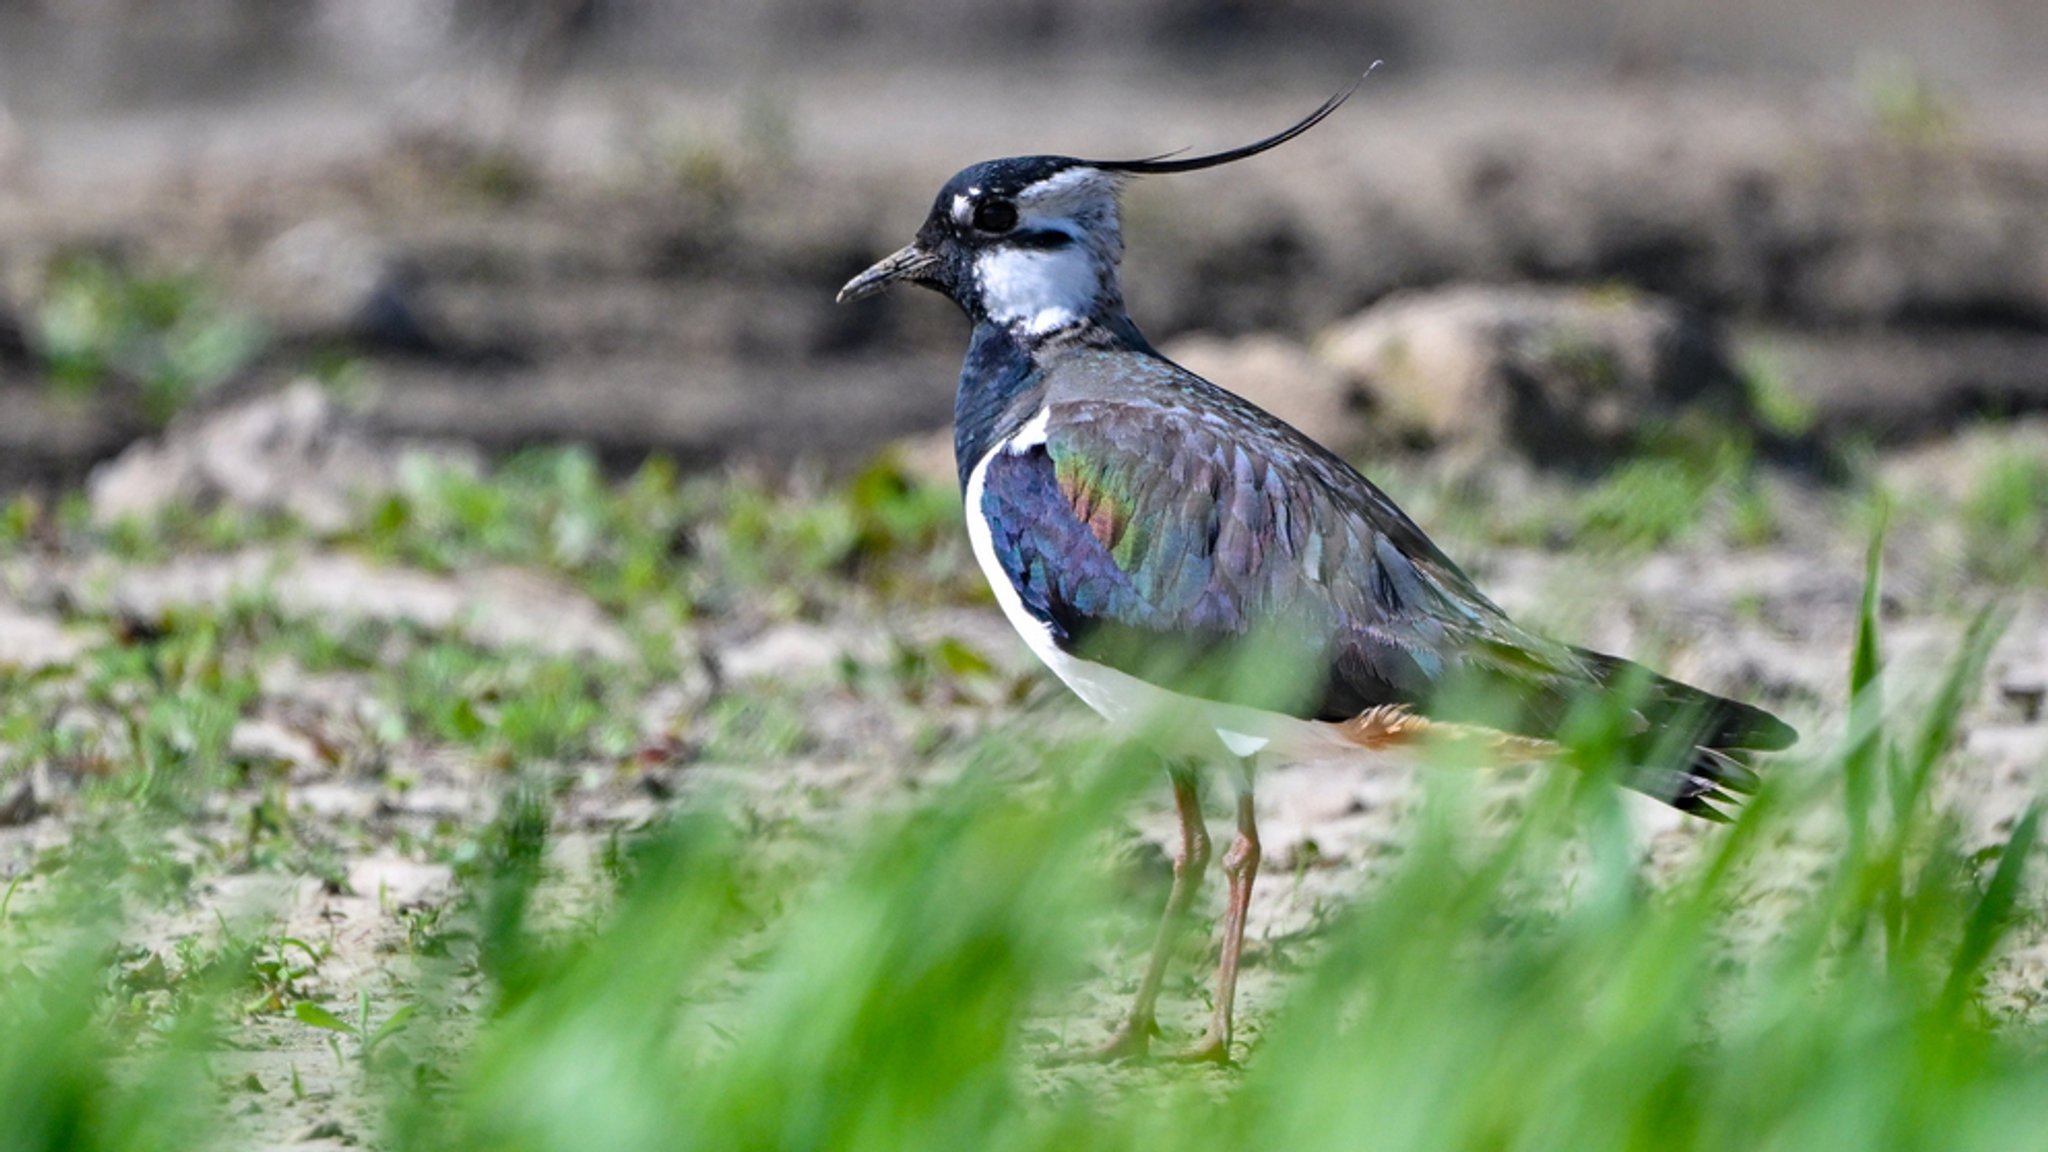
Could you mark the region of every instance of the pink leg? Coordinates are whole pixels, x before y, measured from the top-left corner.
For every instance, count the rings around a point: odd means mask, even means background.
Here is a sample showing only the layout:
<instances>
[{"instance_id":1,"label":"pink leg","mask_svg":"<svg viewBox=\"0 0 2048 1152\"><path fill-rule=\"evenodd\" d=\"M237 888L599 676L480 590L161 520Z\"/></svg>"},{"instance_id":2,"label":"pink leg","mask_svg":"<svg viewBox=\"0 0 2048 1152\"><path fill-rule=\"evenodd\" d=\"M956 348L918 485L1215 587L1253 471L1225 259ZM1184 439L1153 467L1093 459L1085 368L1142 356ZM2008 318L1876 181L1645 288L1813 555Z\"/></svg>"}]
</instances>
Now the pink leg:
<instances>
[{"instance_id":1,"label":"pink leg","mask_svg":"<svg viewBox=\"0 0 2048 1152\"><path fill-rule=\"evenodd\" d=\"M1250 900L1261 857L1249 776L1237 796L1237 834L1222 863L1228 882L1228 893L1214 1010L1209 1027L1201 1040L1178 1056L1182 1060L1228 1063L1231 1038L1235 991Z\"/></svg>"},{"instance_id":2,"label":"pink leg","mask_svg":"<svg viewBox=\"0 0 2048 1152\"><path fill-rule=\"evenodd\" d=\"M1180 845L1173 862L1173 880L1147 968L1131 1010L1106 1044L1092 1054L1102 1060L1141 1058L1148 1054L1151 1037L1156 1033L1155 1007L1166 967L1188 909L1194 899L1211 856L1211 845L1200 808L1196 779L1191 769L1168 767L1180 826Z\"/></svg>"}]
</instances>

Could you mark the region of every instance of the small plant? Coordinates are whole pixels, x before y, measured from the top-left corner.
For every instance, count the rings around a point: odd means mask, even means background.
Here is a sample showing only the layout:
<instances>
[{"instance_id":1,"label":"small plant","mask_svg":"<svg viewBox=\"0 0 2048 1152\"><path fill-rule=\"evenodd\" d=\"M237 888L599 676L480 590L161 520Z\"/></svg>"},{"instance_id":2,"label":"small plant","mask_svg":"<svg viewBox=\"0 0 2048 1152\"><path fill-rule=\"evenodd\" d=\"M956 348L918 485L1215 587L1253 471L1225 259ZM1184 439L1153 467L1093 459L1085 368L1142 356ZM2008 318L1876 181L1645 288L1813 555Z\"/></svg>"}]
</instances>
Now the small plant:
<instances>
[{"instance_id":1,"label":"small plant","mask_svg":"<svg viewBox=\"0 0 2048 1152\"><path fill-rule=\"evenodd\" d=\"M257 325L227 309L204 279L194 274L136 274L112 262L93 257L75 257L59 261L50 271L35 319L36 342L56 386L76 392L91 392L116 379L138 386L147 415L163 423L196 397L220 385L247 367L261 351L265 341Z\"/></svg>"},{"instance_id":2,"label":"small plant","mask_svg":"<svg viewBox=\"0 0 2048 1152\"><path fill-rule=\"evenodd\" d=\"M485 476L467 467L424 459L411 460L399 491L368 511L355 540L385 558L449 572L484 563L525 564L558 573L588 591L599 604L623 613L658 601L690 601L690 586L680 543L692 507L670 462L651 459L623 484L608 483L594 456L582 449L555 449L520 454Z\"/></svg>"},{"instance_id":3,"label":"small plant","mask_svg":"<svg viewBox=\"0 0 2048 1152\"><path fill-rule=\"evenodd\" d=\"M340 1036L354 1038L358 1061L366 1066L372 1062L380 1046L403 1030L417 1012L417 1004L409 1004L394 1011L379 1024L373 1025L370 994L365 990L359 992L355 1018L346 1021L315 1001L301 1000L292 1005L292 1013L300 1022L333 1034L329 1039L338 1064L343 1062L339 1041Z\"/></svg>"},{"instance_id":4,"label":"small plant","mask_svg":"<svg viewBox=\"0 0 2048 1152\"><path fill-rule=\"evenodd\" d=\"M1686 461L1648 456L1624 464L1582 497L1577 512L1577 532L1584 538L1622 548L1648 548L1671 541L1693 527L1705 512L1712 482Z\"/></svg>"},{"instance_id":5,"label":"small plant","mask_svg":"<svg viewBox=\"0 0 2048 1152\"><path fill-rule=\"evenodd\" d=\"M0 508L0 555L25 546L34 536L39 526L45 522L46 512L41 502L26 493L9 498Z\"/></svg>"},{"instance_id":6,"label":"small plant","mask_svg":"<svg viewBox=\"0 0 2048 1152\"><path fill-rule=\"evenodd\" d=\"M1855 73L1856 87L1869 117L1882 132L1904 144L1928 145L1954 138L1960 116L1956 102L1908 59L1892 55L1870 54L1858 61Z\"/></svg>"},{"instance_id":7,"label":"small plant","mask_svg":"<svg viewBox=\"0 0 2048 1152\"><path fill-rule=\"evenodd\" d=\"M1812 402L1801 396L1788 383L1783 365L1778 358L1765 352L1758 351L1745 354L1741 366L1741 376L1750 408L1765 429L1782 436L1791 437L1803 436L1813 431L1818 413Z\"/></svg>"},{"instance_id":8,"label":"small plant","mask_svg":"<svg viewBox=\"0 0 2048 1152\"><path fill-rule=\"evenodd\" d=\"M2048 456L2016 447L1987 460L1963 506L1966 561L1975 571L1992 580L2007 584L2048 570Z\"/></svg>"}]
</instances>

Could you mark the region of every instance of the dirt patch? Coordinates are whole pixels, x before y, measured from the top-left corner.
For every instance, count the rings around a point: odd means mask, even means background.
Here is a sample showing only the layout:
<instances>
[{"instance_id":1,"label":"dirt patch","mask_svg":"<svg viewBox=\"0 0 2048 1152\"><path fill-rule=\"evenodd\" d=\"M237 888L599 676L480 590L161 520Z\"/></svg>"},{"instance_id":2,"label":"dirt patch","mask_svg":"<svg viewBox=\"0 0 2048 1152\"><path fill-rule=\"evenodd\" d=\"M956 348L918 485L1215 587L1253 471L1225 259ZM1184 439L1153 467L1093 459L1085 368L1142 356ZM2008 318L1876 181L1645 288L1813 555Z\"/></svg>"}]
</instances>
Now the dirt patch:
<instances>
[{"instance_id":1,"label":"dirt patch","mask_svg":"<svg viewBox=\"0 0 2048 1152\"><path fill-rule=\"evenodd\" d=\"M266 387L300 371L308 354L348 353L370 416L410 435L463 438L498 451L567 436L624 460L661 450L698 463L738 457L857 459L893 437L944 424L961 342L959 322L940 301L908 298L838 309L830 296L846 276L902 242L943 176L1004 140L1083 151L1105 132L1085 108L1129 106L1137 97L1102 80L1061 95L1077 103L1073 128L1033 141L984 77L965 87L914 146L899 138L885 93L851 101L857 78L822 74L794 90L777 116L786 132L751 136L726 107L685 91L589 90L542 105L513 133L456 118L430 131L374 120L357 151L250 169L140 170L87 196L62 183L24 183L0 202L0 304L33 352L51 262L85 252L122 269L202 269L274 342L237 386ZM1458 87L1392 87L1289 149L1221 176L1139 182L1129 193L1128 299L1153 337L1271 331L1304 339L1399 289L1461 283L1612 283L1666 296L1711 317L1770 328L1773 366L1826 432L1912 438L1974 413L2031 410L2042 402L2031 342L2048 322L2048 239L2034 211L2048 187L2048 130L2019 98L1935 139L1906 138L1856 109L1705 83L1659 88L1539 85L1482 95ZM126 393L62 400L43 395L42 370L0 358L0 453L20 476L72 477L146 428ZM1278 96L1211 95L1129 109L1149 140L1213 139L1299 111Z\"/></svg>"}]
</instances>

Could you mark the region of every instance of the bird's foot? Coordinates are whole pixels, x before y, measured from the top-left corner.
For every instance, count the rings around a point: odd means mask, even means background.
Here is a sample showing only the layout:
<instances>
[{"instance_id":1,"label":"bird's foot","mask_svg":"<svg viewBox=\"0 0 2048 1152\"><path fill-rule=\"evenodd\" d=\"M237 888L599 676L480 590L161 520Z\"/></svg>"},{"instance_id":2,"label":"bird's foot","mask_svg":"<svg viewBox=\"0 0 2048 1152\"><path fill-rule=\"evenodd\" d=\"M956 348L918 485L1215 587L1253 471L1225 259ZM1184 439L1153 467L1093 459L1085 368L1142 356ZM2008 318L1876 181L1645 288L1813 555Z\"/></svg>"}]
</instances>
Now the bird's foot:
<instances>
[{"instance_id":1,"label":"bird's foot","mask_svg":"<svg viewBox=\"0 0 2048 1152\"><path fill-rule=\"evenodd\" d=\"M1172 1058L1177 1063L1211 1063L1219 1065L1228 1065L1232 1063L1229 1053L1230 1043L1228 1035L1212 1029L1192 1045L1175 1053Z\"/></svg>"},{"instance_id":2,"label":"bird's foot","mask_svg":"<svg viewBox=\"0 0 2048 1152\"><path fill-rule=\"evenodd\" d=\"M1149 1056L1152 1037L1159 1033L1156 1024L1148 1020L1125 1019L1102 1045L1096 1046L1061 1050L1045 1058L1046 1063L1053 1065L1132 1062L1143 1061Z\"/></svg>"},{"instance_id":3,"label":"bird's foot","mask_svg":"<svg viewBox=\"0 0 2048 1152\"><path fill-rule=\"evenodd\" d=\"M1156 1023L1150 1020L1127 1018L1112 1034L1108 1040L1099 1046L1085 1051L1082 1058L1088 1062L1107 1063L1144 1060L1149 1056L1152 1037L1159 1032Z\"/></svg>"}]
</instances>

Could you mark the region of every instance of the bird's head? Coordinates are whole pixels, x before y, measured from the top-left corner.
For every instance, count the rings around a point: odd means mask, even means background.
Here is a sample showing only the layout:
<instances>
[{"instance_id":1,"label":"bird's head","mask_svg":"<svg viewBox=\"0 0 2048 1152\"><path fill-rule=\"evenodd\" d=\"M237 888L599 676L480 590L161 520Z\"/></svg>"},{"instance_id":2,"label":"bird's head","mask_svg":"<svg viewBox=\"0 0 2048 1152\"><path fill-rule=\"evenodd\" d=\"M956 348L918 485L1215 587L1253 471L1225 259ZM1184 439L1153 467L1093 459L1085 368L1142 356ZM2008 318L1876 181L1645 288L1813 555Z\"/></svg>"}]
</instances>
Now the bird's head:
<instances>
[{"instance_id":1,"label":"bird's head","mask_svg":"<svg viewBox=\"0 0 2048 1152\"><path fill-rule=\"evenodd\" d=\"M987 161L960 171L941 190L914 241L850 280L837 295L842 303L873 296L900 282L919 284L947 295L975 321L998 324L1032 338L1082 323L1110 319L1123 311L1118 269L1123 252L1117 194L1129 176L1205 169L1255 155L1300 135L1333 112L1357 88L1354 84L1284 131L1251 144L1201 157L1101 161L1062 156L1029 156Z\"/></svg>"},{"instance_id":2,"label":"bird's head","mask_svg":"<svg viewBox=\"0 0 2048 1152\"><path fill-rule=\"evenodd\" d=\"M936 289L954 300L974 321L989 321L1039 335L1121 306L1117 270L1122 254L1117 192L1123 175L1104 165L1062 156L1035 156L986 161L957 173L940 192L915 241L864 272L840 290L840 302L862 299L904 281Z\"/></svg>"}]
</instances>

